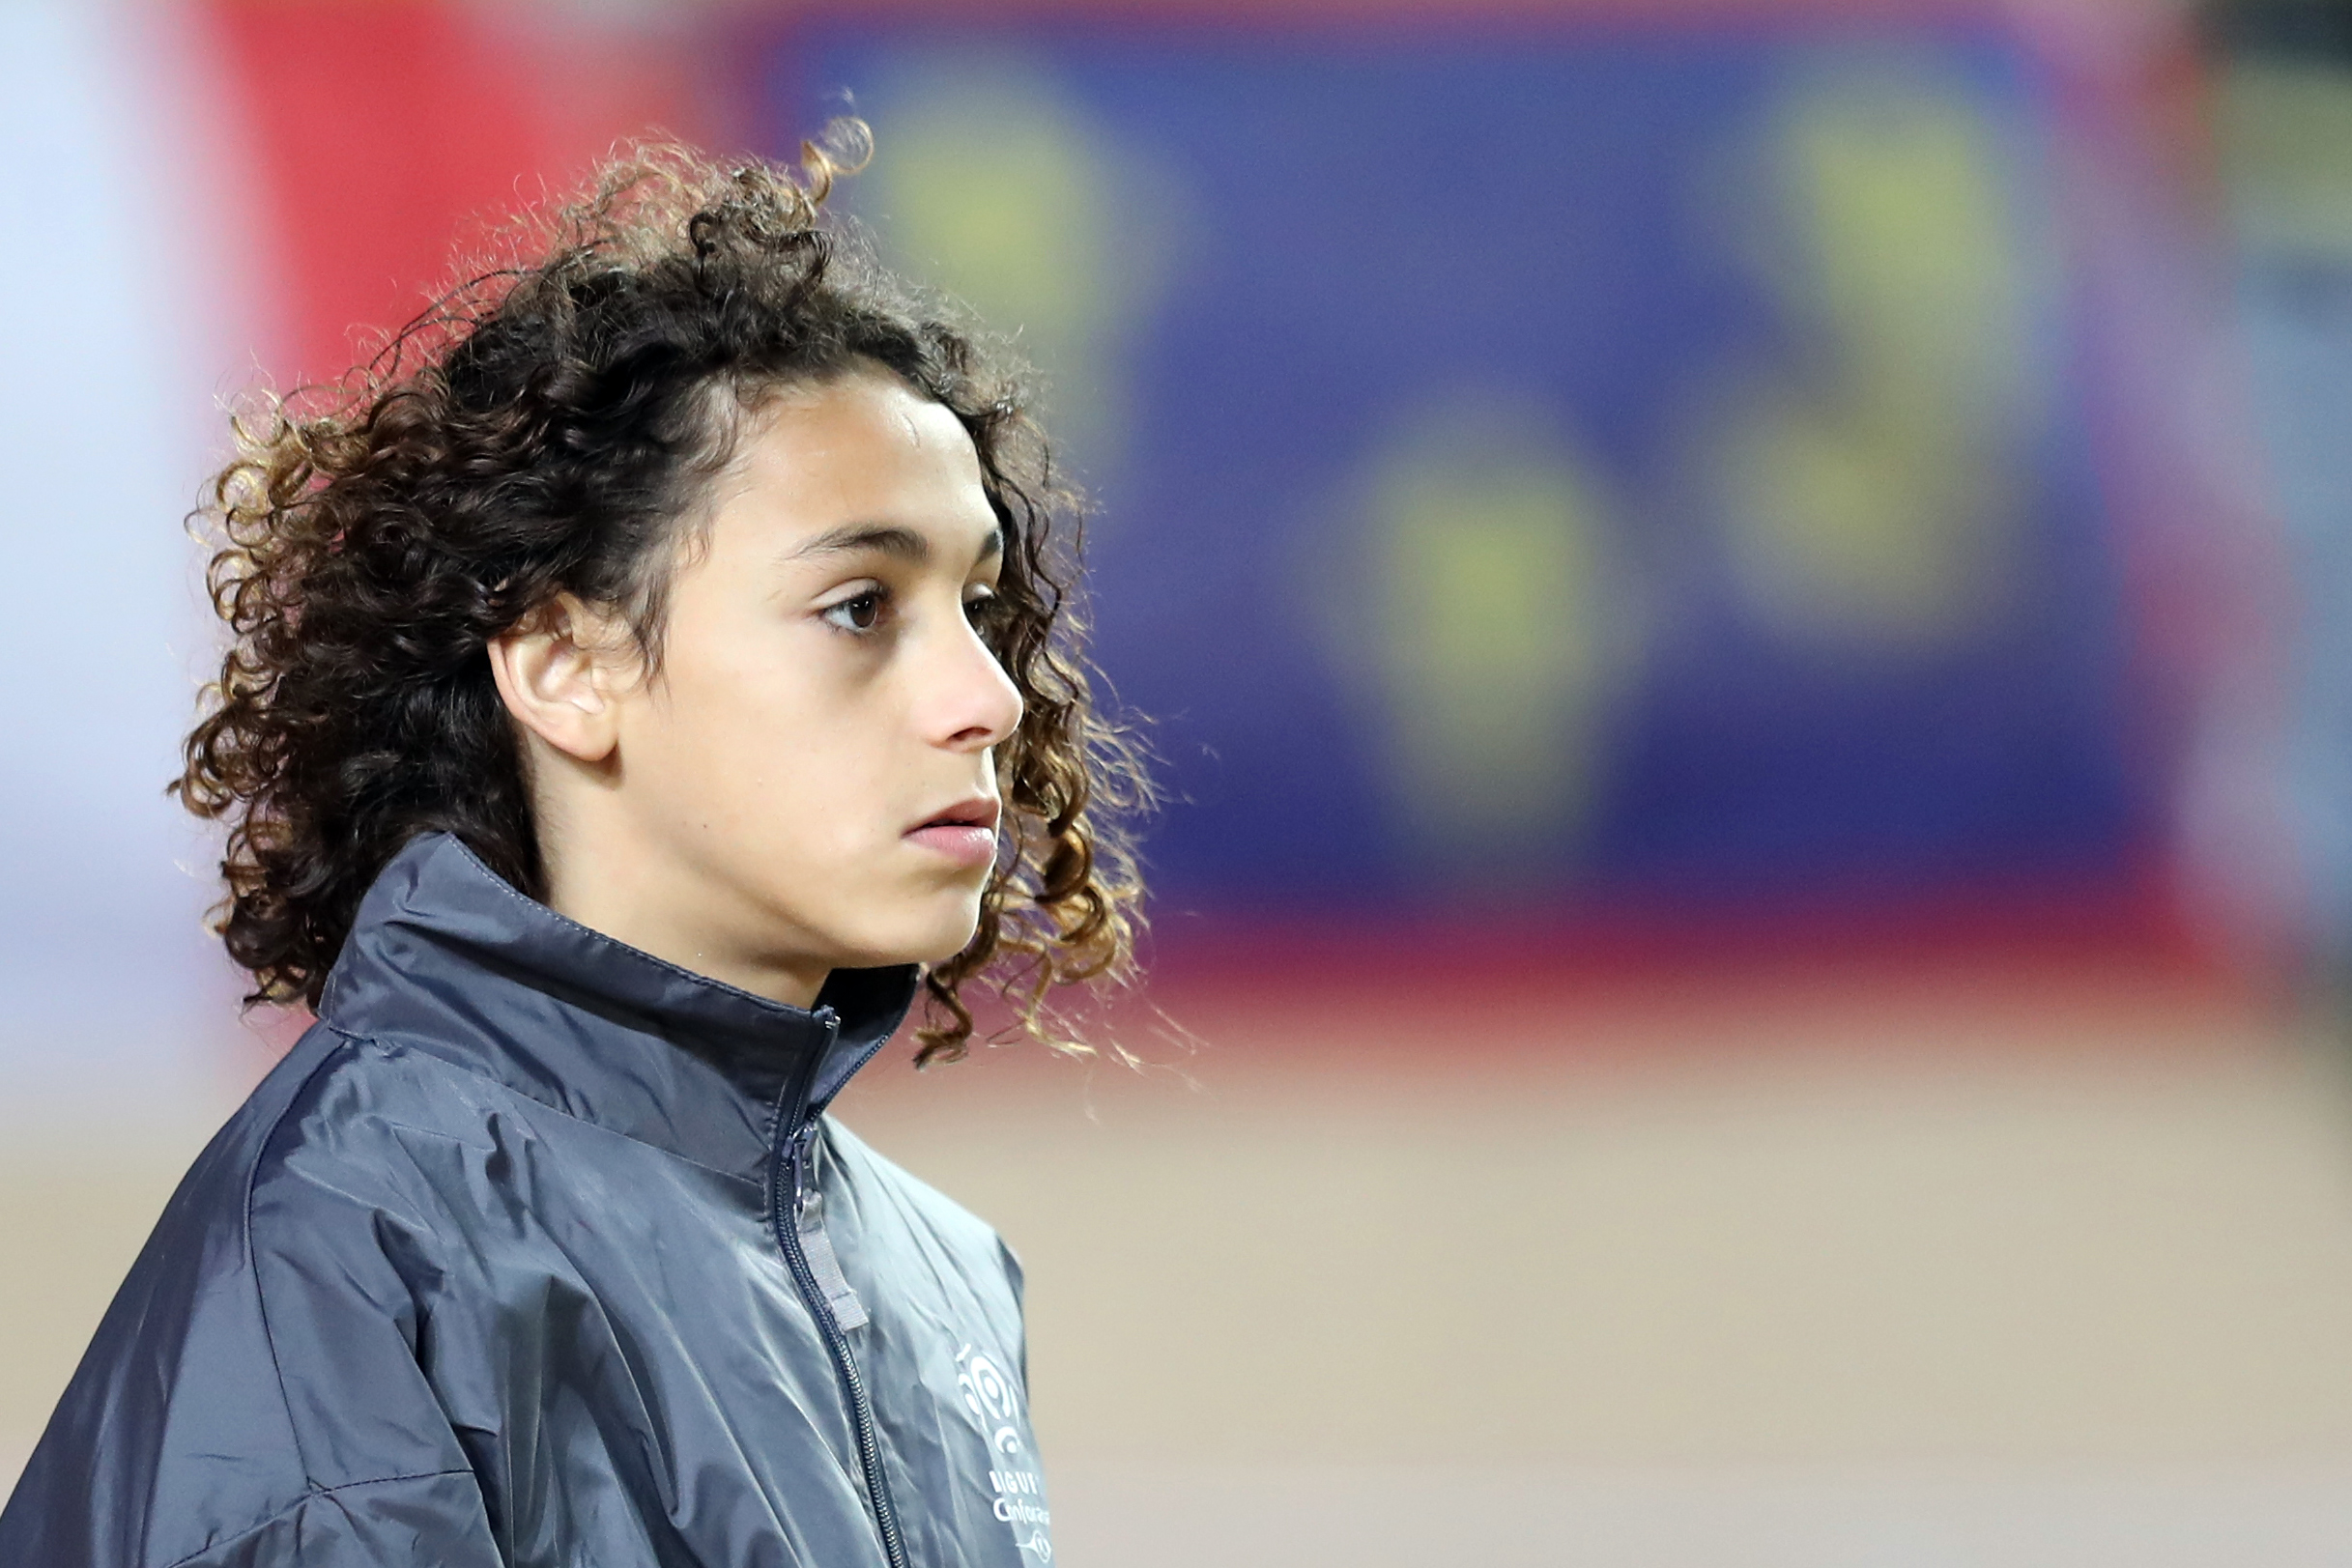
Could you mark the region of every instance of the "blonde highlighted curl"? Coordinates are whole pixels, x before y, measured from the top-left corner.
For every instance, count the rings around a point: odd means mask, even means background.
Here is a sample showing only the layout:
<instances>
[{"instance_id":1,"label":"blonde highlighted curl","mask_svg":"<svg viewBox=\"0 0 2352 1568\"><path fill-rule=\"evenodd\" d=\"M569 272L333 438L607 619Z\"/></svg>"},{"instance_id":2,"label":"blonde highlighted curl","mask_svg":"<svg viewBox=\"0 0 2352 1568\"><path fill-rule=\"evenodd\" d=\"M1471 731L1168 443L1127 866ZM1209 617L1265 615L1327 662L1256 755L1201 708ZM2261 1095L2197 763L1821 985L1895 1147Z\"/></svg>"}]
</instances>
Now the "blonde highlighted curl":
<instances>
[{"instance_id":1,"label":"blonde highlighted curl","mask_svg":"<svg viewBox=\"0 0 2352 1568\"><path fill-rule=\"evenodd\" d=\"M995 614L983 630L1025 702L1019 728L997 752L1008 841L970 945L929 972L919 1062L961 1058L976 1027L966 984L991 982L1019 1031L1078 1050L1050 1022L1056 987L1129 979L1140 922L1141 879L1123 825L1150 797L1136 743L1094 709L1073 600L1081 509L1055 473L1019 368L999 346L889 274L852 232L821 212L833 181L862 164L871 145L861 123L840 121L795 170L763 162L720 163L677 145L635 148L606 165L584 197L519 219L500 239L508 264L475 271L338 384L268 400L236 418L237 451L199 515L216 534L208 585L233 640L170 787L192 813L228 825L217 931L255 983L249 1000L314 1005L369 883L402 845L423 831L449 831L520 890L540 897L544 880L517 738L489 672L488 643L564 591L622 611L647 652L658 657L667 575L687 520L752 411L776 390L879 365L954 413L971 438L1008 546Z\"/></svg>"}]
</instances>

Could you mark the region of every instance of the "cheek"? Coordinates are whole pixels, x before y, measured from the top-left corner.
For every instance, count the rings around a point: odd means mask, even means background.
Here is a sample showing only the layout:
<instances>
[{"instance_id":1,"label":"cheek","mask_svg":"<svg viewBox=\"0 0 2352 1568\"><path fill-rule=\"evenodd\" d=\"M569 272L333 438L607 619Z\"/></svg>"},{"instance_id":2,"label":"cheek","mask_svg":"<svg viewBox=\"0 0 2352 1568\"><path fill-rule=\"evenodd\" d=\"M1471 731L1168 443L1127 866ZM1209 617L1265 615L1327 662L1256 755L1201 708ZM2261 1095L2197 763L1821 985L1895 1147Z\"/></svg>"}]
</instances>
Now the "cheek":
<instances>
[{"instance_id":1,"label":"cheek","mask_svg":"<svg viewBox=\"0 0 2352 1568\"><path fill-rule=\"evenodd\" d=\"M798 859L831 859L868 846L888 814L897 769L890 741L889 687L824 647L769 649L748 639L726 656L681 661L669 671L660 724L645 739L661 755L646 758L674 811L700 818L745 844Z\"/></svg>"},{"instance_id":2,"label":"cheek","mask_svg":"<svg viewBox=\"0 0 2352 1568\"><path fill-rule=\"evenodd\" d=\"M846 698L838 660L826 659L820 638L791 635L794 629L772 616L740 612L709 614L690 627L677 625L664 665L659 698L668 724L682 744L716 760L731 754L752 755L818 736L829 727L827 718Z\"/></svg>"}]
</instances>

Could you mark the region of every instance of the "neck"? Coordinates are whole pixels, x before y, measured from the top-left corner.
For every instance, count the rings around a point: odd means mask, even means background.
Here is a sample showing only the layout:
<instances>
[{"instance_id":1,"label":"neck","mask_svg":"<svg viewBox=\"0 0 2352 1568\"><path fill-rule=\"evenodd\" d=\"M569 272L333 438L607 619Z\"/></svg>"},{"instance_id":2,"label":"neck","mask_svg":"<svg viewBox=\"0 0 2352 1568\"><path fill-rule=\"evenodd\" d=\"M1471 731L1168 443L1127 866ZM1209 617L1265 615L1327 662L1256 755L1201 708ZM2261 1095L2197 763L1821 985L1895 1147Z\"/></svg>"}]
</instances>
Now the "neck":
<instances>
[{"instance_id":1,"label":"neck","mask_svg":"<svg viewBox=\"0 0 2352 1568\"><path fill-rule=\"evenodd\" d=\"M767 926L758 911L741 908L739 897L672 856L664 856L620 835L558 830L543 821L540 835L546 904L572 921L674 965L769 1000L803 1009L813 1007L832 968L829 962L744 943L740 934Z\"/></svg>"}]
</instances>

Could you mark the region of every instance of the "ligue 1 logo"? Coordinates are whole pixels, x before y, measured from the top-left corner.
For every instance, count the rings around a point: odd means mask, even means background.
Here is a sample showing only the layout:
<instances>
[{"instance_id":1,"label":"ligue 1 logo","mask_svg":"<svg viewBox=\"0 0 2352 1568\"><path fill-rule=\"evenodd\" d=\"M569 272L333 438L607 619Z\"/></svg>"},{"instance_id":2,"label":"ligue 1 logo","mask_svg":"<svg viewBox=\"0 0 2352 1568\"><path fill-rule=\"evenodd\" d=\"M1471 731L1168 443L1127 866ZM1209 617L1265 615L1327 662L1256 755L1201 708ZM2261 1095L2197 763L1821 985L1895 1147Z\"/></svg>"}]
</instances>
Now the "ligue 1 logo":
<instances>
[{"instance_id":1,"label":"ligue 1 logo","mask_svg":"<svg viewBox=\"0 0 2352 1568\"><path fill-rule=\"evenodd\" d=\"M958 1383L964 1405L994 1453L1012 1461L1023 1456L1027 1445L1020 1431L1018 1394L995 1361L965 1345L957 1351ZM1034 1554L1041 1564L1051 1562L1052 1550L1048 1533L1049 1514L1043 1504L1042 1479L1032 1465L990 1469L993 1516L1013 1528L1018 1549Z\"/></svg>"},{"instance_id":2,"label":"ligue 1 logo","mask_svg":"<svg viewBox=\"0 0 2352 1568\"><path fill-rule=\"evenodd\" d=\"M957 1360L961 1370L958 1382L966 1407L990 1436L991 1447L1003 1455L1017 1455L1023 1446L1016 1422L1018 1411L1017 1399L1010 1384L994 1362L985 1355L972 1354L968 1344L958 1352Z\"/></svg>"}]
</instances>

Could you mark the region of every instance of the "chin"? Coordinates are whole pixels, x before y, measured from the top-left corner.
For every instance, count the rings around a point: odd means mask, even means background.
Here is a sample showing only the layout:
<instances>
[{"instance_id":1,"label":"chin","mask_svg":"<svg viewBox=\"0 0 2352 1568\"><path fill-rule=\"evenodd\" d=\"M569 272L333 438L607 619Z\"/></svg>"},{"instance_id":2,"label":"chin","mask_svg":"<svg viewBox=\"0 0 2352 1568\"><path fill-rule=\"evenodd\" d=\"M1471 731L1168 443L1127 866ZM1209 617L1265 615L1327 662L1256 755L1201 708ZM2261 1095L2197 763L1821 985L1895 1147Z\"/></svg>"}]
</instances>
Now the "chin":
<instances>
[{"instance_id":1,"label":"chin","mask_svg":"<svg viewBox=\"0 0 2352 1568\"><path fill-rule=\"evenodd\" d=\"M887 933L875 932L874 940L860 945L865 955L856 961L856 967L876 967L913 962L929 965L943 963L963 951L975 934L978 923L978 897L974 896L950 909L908 911L904 922L893 922Z\"/></svg>"},{"instance_id":2,"label":"chin","mask_svg":"<svg viewBox=\"0 0 2352 1568\"><path fill-rule=\"evenodd\" d=\"M952 959L969 945L977 928L977 921L962 922L951 934L945 934L930 945L913 960L928 965L937 965Z\"/></svg>"}]
</instances>

